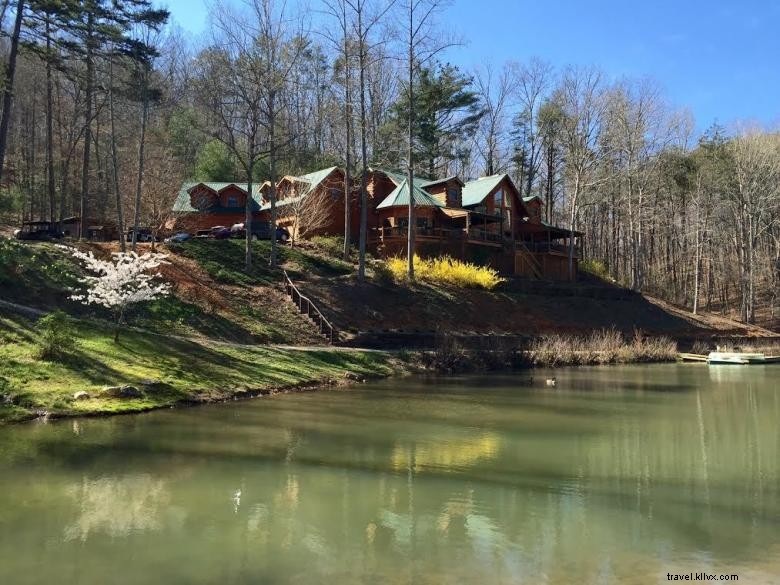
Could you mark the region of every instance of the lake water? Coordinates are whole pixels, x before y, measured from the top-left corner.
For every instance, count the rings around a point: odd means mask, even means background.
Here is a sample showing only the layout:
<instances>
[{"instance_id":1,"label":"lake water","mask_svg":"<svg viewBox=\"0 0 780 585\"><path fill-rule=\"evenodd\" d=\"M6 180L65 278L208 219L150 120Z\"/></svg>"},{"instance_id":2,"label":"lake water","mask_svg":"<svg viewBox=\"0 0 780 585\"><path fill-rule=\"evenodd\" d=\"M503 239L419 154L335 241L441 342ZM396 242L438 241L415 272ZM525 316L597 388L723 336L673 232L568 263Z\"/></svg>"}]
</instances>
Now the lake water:
<instances>
[{"instance_id":1,"label":"lake water","mask_svg":"<svg viewBox=\"0 0 780 585\"><path fill-rule=\"evenodd\" d=\"M122 417L37 423L0 429L0 584L62 584L66 585L320 583L511 584L667 584L667 573L700 572L738 575L740 583L780 583L780 366L653 365L556 370L557 387L544 386L545 371L513 375L427 379L399 378L348 388Z\"/></svg>"}]
</instances>

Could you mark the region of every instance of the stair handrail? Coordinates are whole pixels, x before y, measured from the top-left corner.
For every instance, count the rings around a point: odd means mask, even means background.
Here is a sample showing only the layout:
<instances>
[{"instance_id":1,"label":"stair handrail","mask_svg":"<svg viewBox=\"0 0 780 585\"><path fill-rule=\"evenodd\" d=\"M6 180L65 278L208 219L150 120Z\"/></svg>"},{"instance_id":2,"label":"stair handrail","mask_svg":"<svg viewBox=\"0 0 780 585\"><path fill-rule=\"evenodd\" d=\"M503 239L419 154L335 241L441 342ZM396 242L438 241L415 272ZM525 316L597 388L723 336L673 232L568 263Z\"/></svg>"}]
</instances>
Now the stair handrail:
<instances>
[{"instance_id":1,"label":"stair handrail","mask_svg":"<svg viewBox=\"0 0 780 585\"><path fill-rule=\"evenodd\" d=\"M298 305L300 311L303 312L303 300L307 305L307 315L312 318L312 310L314 311L320 331L323 335L327 332L328 341L332 344L334 340L334 328L332 325L311 300L310 298L302 294L292 281L284 268L282 271L285 279L285 287L292 300ZM297 294L298 300L294 299Z\"/></svg>"},{"instance_id":2,"label":"stair handrail","mask_svg":"<svg viewBox=\"0 0 780 585\"><path fill-rule=\"evenodd\" d=\"M531 252L522 240L516 240L516 250L519 250L530 262L534 272L539 279L543 278L543 273L542 268L538 260Z\"/></svg>"}]
</instances>

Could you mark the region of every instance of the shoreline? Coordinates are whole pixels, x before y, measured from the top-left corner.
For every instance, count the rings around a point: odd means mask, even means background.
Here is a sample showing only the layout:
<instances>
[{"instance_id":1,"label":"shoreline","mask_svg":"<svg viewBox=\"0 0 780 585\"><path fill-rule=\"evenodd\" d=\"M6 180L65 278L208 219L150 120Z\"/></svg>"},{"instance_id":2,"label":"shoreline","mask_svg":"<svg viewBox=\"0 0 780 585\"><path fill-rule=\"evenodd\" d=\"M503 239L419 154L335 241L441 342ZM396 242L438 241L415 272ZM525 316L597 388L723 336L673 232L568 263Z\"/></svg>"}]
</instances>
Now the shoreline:
<instances>
[{"instance_id":1,"label":"shoreline","mask_svg":"<svg viewBox=\"0 0 780 585\"><path fill-rule=\"evenodd\" d=\"M278 395L318 391L329 388L347 387L372 380L378 380L390 377L395 374L378 374L355 379L332 379L304 381L287 385L264 388L237 389L229 391L220 391L219 395L196 395L169 403L153 405L145 405L135 409L116 411L108 411L100 410L76 412L72 411L36 413L31 412L29 416L5 421L0 417L0 427L21 424L74 419L105 418L121 416L137 415L165 409L175 409L222 404L235 401L240 401L271 397ZM404 375L408 372L400 372L395 375Z\"/></svg>"},{"instance_id":2,"label":"shoreline","mask_svg":"<svg viewBox=\"0 0 780 585\"><path fill-rule=\"evenodd\" d=\"M141 414L163 409L185 408L270 397L283 394L321 391L326 389L345 388L370 381L417 374L446 376L466 374L499 374L546 368L594 366L635 365L654 363L673 363L675 359L641 359L633 361L591 362L582 361L556 364L534 363L529 360L528 352L522 351L514 353L521 359L512 366L489 367L485 360L487 354L500 352L464 351L457 369L441 369L434 366L436 350L410 352L408 360L386 352L375 352L388 359L385 365L391 367L391 371L378 371L359 373L344 371L341 377L327 376L320 379L310 379L292 383L265 387L242 387L226 390L211 389L195 391L184 397L156 403L137 404L131 399L113 398L102 408L78 410L49 411L38 409L17 417L4 417L0 408L0 427L29 423L84 418L99 418ZM125 407L120 409L112 408L116 406Z\"/></svg>"}]
</instances>

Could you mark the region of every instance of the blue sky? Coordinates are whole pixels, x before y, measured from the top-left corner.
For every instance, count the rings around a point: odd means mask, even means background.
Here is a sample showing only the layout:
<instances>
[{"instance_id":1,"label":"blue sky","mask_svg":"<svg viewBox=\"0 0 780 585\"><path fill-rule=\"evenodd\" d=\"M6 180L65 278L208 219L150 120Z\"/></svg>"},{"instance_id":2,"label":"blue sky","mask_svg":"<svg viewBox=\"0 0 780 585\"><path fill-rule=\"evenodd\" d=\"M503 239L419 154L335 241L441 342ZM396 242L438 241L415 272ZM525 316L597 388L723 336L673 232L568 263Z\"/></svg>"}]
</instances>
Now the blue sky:
<instances>
[{"instance_id":1,"label":"blue sky","mask_svg":"<svg viewBox=\"0 0 780 585\"><path fill-rule=\"evenodd\" d=\"M467 45L450 50L446 59L467 69L489 61L498 66L508 59L522 61L536 55L560 68L568 64L598 66L611 78L649 76L658 81L672 105L689 109L695 117L698 129L703 130L716 120L726 125L736 121L753 121L767 125L780 122L780 0L648 0L641 2L610 0L579 1L575 0L455 0L440 16L441 27L452 29L467 41ZM197 34L204 30L207 16L205 0L166 0L174 19L186 31Z\"/></svg>"}]
</instances>

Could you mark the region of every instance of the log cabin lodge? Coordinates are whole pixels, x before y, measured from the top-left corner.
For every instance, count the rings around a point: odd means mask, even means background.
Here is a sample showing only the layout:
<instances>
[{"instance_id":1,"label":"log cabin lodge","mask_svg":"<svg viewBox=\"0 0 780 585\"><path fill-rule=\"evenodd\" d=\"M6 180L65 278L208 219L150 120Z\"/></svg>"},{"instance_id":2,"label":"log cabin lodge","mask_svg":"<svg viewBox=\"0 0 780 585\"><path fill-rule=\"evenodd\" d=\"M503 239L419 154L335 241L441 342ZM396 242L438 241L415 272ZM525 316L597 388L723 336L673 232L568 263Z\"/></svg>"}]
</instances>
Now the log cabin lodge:
<instances>
[{"instance_id":1,"label":"log cabin lodge","mask_svg":"<svg viewBox=\"0 0 780 585\"><path fill-rule=\"evenodd\" d=\"M455 176L433 180L415 177L411 189L415 206L416 231L415 252L422 257L449 256L476 264L491 266L503 274L550 280L569 280L568 259L570 241L574 246L574 275L576 279L581 233L552 225L542 220L540 197L521 197L508 174L498 174L464 182ZM344 231L344 172L338 167L332 167L300 176L284 176L277 183L277 224L285 227L297 237L295 216L307 198L318 198L318 214L323 215L310 235L342 235ZM405 174L379 169L370 169L368 177L368 250L380 257L406 255L408 214L410 188ZM244 221L248 185L240 183L189 182L183 185L173 205L172 218L166 225L168 229L194 231L220 225L227 226ZM270 221L269 182L253 185L251 206L254 221ZM359 177L353 183L350 199L350 232L356 242L359 229Z\"/></svg>"}]
</instances>

